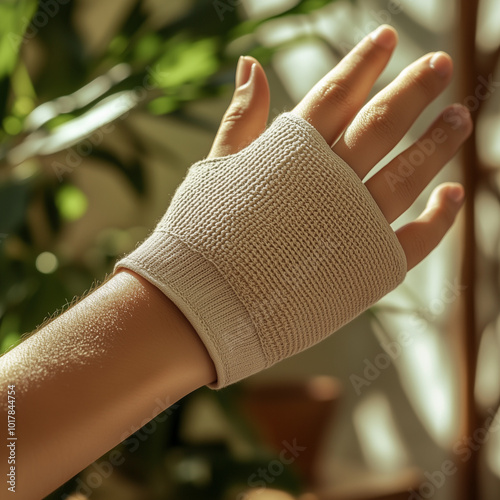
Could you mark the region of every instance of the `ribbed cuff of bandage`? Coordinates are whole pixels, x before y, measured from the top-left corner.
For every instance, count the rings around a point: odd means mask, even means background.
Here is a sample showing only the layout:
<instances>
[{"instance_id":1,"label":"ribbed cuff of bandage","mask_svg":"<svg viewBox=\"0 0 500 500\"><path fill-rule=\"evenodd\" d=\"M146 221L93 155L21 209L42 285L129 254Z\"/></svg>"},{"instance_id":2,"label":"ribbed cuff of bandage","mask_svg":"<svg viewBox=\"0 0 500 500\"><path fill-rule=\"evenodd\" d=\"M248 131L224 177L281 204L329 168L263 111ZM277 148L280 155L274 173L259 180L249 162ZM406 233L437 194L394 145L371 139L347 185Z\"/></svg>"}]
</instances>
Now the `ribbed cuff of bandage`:
<instances>
[{"instance_id":1,"label":"ribbed cuff of bandage","mask_svg":"<svg viewBox=\"0 0 500 500\"><path fill-rule=\"evenodd\" d=\"M129 269L141 276L161 290L183 313L196 331L204 344L216 368L217 380L209 386L215 390L238 381L262 370L268 366L260 341L248 312L215 265L172 235L161 231L156 231L133 252L118 262L115 267L115 271L120 268Z\"/></svg>"}]
</instances>

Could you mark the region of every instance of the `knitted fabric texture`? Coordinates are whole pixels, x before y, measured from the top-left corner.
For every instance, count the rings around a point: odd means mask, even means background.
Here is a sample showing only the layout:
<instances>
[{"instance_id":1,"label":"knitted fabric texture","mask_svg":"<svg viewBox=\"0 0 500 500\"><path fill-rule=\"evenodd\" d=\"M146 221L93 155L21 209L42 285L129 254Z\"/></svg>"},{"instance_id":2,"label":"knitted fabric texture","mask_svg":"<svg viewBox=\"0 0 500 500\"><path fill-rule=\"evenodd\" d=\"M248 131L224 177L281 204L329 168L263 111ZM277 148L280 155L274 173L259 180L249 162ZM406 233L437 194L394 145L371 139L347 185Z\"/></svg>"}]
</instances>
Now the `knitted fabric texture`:
<instances>
[{"instance_id":1,"label":"knitted fabric texture","mask_svg":"<svg viewBox=\"0 0 500 500\"><path fill-rule=\"evenodd\" d=\"M132 253L117 263L116 268L129 268L159 288L178 306L199 334L215 365L218 378L210 387L221 388L268 367L317 343L354 318L401 282L406 274L406 258L398 239L366 188L353 170L335 154L313 126L290 112L279 116L259 138L238 154L194 163L175 194L168 210L150 237Z\"/></svg>"}]
</instances>

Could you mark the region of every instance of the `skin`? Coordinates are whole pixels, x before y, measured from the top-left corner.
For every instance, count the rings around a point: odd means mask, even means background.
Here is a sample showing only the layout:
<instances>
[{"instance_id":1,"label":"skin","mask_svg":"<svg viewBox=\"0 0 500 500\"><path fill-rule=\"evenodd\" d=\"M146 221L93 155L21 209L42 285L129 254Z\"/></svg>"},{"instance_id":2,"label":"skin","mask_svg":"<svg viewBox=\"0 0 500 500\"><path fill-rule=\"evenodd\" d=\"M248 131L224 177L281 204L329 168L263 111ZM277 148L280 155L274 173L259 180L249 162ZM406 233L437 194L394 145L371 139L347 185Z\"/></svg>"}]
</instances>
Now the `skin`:
<instances>
[{"instance_id":1,"label":"skin","mask_svg":"<svg viewBox=\"0 0 500 500\"><path fill-rule=\"evenodd\" d=\"M2 442L6 443L7 386L14 383L16 395L16 499L39 499L56 488L120 442L148 420L187 394L215 380L216 374L212 361L193 328L172 302L151 284L128 270L117 274L80 302L0 358L0 407L2 414ZM375 34L366 38L308 93L293 111L310 122L363 180L374 165L393 149L424 108L450 83L453 63L447 54L441 53L424 56L404 71L395 81L364 105L372 86L386 65L397 43L397 34L391 27L381 27ZM398 171L400 158L409 158L415 146L411 147L364 183L390 223L407 209L429 182L456 152L471 132L472 124L466 108L455 105L439 116L423 138L432 138L437 127L443 130L446 137L420 168L391 187L385 174ZM211 157L235 153L252 142L265 128L269 110L269 89L263 67L252 57L243 57L237 67L237 87L232 101L224 117L210 153ZM439 242L452 224L463 202L464 192L460 185L447 182L433 192L426 209L417 219L398 230L397 235L406 254L409 270L419 263ZM7 474L8 449L2 445L0 453L0 472Z\"/></svg>"}]
</instances>

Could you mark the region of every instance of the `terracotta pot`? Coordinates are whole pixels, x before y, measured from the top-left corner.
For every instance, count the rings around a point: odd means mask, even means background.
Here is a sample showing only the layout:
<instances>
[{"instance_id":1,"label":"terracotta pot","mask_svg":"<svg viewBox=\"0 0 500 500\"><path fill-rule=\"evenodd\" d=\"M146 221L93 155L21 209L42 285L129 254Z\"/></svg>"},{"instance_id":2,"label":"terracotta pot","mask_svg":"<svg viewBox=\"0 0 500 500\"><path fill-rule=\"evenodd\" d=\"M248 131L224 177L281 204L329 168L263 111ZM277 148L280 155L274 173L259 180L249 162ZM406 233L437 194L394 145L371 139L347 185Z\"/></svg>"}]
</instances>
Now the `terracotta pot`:
<instances>
[{"instance_id":1,"label":"terracotta pot","mask_svg":"<svg viewBox=\"0 0 500 500\"><path fill-rule=\"evenodd\" d=\"M335 378L324 376L319 376L304 380L288 381L247 385L242 396L242 408L253 423L262 437L278 454L282 453L287 461L293 461L294 465L307 483L312 487L315 482L315 467L326 429L331 423L333 414L341 393L341 384Z\"/></svg>"}]
</instances>

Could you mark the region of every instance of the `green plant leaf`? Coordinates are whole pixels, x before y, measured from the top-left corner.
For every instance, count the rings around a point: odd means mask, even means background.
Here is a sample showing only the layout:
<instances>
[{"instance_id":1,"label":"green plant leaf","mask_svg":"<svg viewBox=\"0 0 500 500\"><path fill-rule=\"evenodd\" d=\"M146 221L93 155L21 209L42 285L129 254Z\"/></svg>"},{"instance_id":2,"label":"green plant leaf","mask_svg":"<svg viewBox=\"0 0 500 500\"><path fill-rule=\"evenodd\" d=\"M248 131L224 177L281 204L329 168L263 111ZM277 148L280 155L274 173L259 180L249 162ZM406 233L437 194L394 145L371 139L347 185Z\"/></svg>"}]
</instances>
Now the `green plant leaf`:
<instances>
[{"instance_id":1,"label":"green plant leaf","mask_svg":"<svg viewBox=\"0 0 500 500\"><path fill-rule=\"evenodd\" d=\"M37 0L8 0L0 4L0 77L2 79L11 74L16 64L19 51L26 39L24 35L28 27L32 17L36 10L37 4Z\"/></svg>"},{"instance_id":2,"label":"green plant leaf","mask_svg":"<svg viewBox=\"0 0 500 500\"><path fill-rule=\"evenodd\" d=\"M76 186L67 184L61 187L56 194L55 203L63 219L70 221L74 221L79 219L86 213L88 206L88 200L85 194Z\"/></svg>"},{"instance_id":3,"label":"green plant leaf","mask_svg":"<svg viewBox=\"0 0 500 500\"><path fill-rule=\"evenodd\" d=\"M170 44L163 57L160 58L151 74L152 79L159 87L171 89L192 82L201 82L216 72L219 66L217 55L217 43L215 39L203 39L196 41L188 40L180 41Z\"/></svg>"},{"instance_id":4,"label":"green plant leaf","mask_svg":"<svg viewBox=\"0 0 500 500\"><path fill-rule=\"evenodd\" d=\"M37 0L8 0L0 3L0 121L5 117L11 87L10 76L16 66L20 49L25 41L24 34L37 7Z\"/></svg>"}]
</instances>

